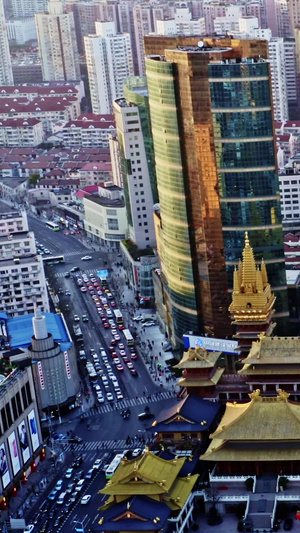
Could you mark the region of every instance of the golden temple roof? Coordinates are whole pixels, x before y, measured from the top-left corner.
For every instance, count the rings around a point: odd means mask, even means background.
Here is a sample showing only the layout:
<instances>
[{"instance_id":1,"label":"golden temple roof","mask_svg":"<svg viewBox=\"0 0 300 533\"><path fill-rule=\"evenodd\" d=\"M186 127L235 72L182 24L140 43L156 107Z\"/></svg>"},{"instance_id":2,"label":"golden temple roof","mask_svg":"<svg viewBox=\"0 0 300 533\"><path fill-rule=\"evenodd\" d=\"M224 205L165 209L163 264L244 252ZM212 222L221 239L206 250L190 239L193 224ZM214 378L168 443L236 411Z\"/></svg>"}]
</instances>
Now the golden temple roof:
<instances>
[{"instance_id":1,"label":"golden temple roof","mask_svg":"<svg viewBox=\"0 0 300 533\"><path fill-rule=\"evenodd\" d=\"M243 362L246 364L253 364L257 365L262 364L266 365L267 364L300 364L300 337L268 337L260 335L258 341L252 343L252 346L249 353Z\"/></svg>"},{"instance_id":2,"label":"golden temple roof","mask_svg":"<svg viewBox=\"0 0 300 533\"><path fill-rule=\"evenodd\" d=\"M221 354L221 352L209 352L206 348L198 347L194 348L196 349L190 348L185 352L184 352L183 356L181 360L178 364L173 367L176 368L183 369L190 368L213 368L215 365Z\"/></svg>"},{"instance_id":3,"label":"golden temple roof","mask_svg":"<svg viewBox=\"0 0 300 533\"><path fill-rule=\"evenodd\" d=\"M113 476L107 483L105 487L98 492L109 495L153 495L164 494L169 492L185 461L187 458L180 458L169 461L159 457L147 450L143 455L133 460L122 460L119 466Z\"/></svg>"},{"instance_id":4,"label":"golden temple roof","mask_svg":"<svg viewBox=\"0 0 300 533\"><path fill-rule=\"evenodd\" d=\"M215 373L211 377L210 379L200 379L200 377L194 379L190 378L180 378L176 384L177 385L181 387L197 387L202 386L204 387L213 386L217 384L222 376L225 370L225 368L217 368Z\"/></svg>"},{"instance_id":5,"label":"golden temple roof","mask_svg":"<svg viewBox=\"0 0 300 533\"><path fill-rule=\"evenodd\" d=\"M173 510L180 510L185 504L199 476L198 474L192 475L194 476L189 475L183 478L177 478L171 488L169 492L163 496L163 501Z\"/></svg>"},{"instance_id":6,"label":"golden temple roof","mask_svg":"<svg viewBox=\"0 0 300 533\"><path fill-rule=\"evenodd\" d=\"M218 427L211 437L226 440L236 441L279 440L291 440L300 439L300 404L288 401L289 394L279 389L277 397L261 397L259 389L249 395L252 400L246 404L227 403L225 413Z\"/></svg>"},{"instance_id":7,"label":"golden temple roof","mask_svg":"<svg viewBox=\"0 0 300 533\"><path fill-rule=\"evenodd\" d=\"M277 397L261 397L259 389L249 395L252 400L246 404L227 403L225 413L217 429L211 436L212 442L201 459L212 461L253 461L289 459L300 459L300 452L299 444L300 438L300 404L288 401L289 394L279 389Z\"/></svg>"},{"instance_id":8,"label":"golden temple roof","mask_svg":"<svg viewBox=\"0 0 300 533\"><path fill-rule=\"evenodd\" d=\"M268 282L266 267L263 259L260 266L256 265L253 251L249 241L248 233L246 231L245 236L245 244L243 252L243 260L239 262L238 268L234 271L233 285L232 302L229 307L229 311L233 316L235 321L246 321L254 319L255 321L266 320L270 315L274 313L273 309L275 301L275 297L271 290L271 286Z\"/></svg>"}]
</instances>

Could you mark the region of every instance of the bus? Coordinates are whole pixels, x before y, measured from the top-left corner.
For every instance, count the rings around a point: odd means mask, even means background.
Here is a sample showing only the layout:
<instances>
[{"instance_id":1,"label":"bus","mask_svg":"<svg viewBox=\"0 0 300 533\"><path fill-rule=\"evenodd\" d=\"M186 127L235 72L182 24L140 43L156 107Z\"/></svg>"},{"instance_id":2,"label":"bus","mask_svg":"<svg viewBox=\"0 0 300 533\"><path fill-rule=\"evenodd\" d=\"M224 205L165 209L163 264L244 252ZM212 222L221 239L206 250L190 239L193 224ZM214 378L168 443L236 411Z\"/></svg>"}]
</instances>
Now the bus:
<instances>
[{"instance_id":1,"label":"bus","mask_svg":"<svg viewBox=\"0 0 300 533\"><path fill-rule=\"evenodd\" d=\"M134 346L134 340L131 333L129 329L124 329L123 332L127 346Z\"/></svg>"},{"instance_id":2,"label":"bus","mask_svg":"<svg viewBox=\"0 0 300 533\"><path fill-rule=\"evenodd\" d=\"M74 336L75 338L75 342L82 342L83 340L83 335L81 329L78 325L73 325Z\"/></svg>"},{"instance_id":3,"label":"bus","mask_svg":"<svg viewBox=\"0 0 300 533\"><path fill-rule=\"evenodd\" d=\"M123 453L119 454L117 454L109 465L105 472L106 478L106 479L110 479L113 475L117 469L123 458Z\"/></svg>"},{"instance_id":4,"label":"bus","mask_svg":"<svg viewBox=\"0 0 300 533\"><path fill-rule=\"evenodd\" d=\"M89 376L90 381L97 381L98 378L97 373L95 369L93 364L89 362L86 364L86 368Z\"/></svg>"},{"instance_id":5,"label":"bus","mask_svg":"<svg viewBox=\"0 0 300 533\"><path fill-rule=\"evenodd\" d=\"M55 264L63 263L65 262L64 255L59 255L57 256L44 256L42 257L44 265L45 264L50 264L48 265Z\"/></svg>"},{"instance_id":6,"label":"bus","mask_svg":"<svg viewBox=\"0 0 300 533\"><path fill-rule=\"evenodd\" d=\"M115 319L117 324L123 324L124 321L123 318L122 314L119 309L114 309L113 311Z\"/></svg>"},{"instance_id":7,"label":"bus","mask_svg":"<svg viewBox=\"0 0 300 533\"><path fill-rule=\"evenodd\" d=\"M60 226L56 223L49 221L48 221L45 223L46 227L47 227L53 230L54 231L58 231L60 230Z\"/></svg>"}]
</instances>

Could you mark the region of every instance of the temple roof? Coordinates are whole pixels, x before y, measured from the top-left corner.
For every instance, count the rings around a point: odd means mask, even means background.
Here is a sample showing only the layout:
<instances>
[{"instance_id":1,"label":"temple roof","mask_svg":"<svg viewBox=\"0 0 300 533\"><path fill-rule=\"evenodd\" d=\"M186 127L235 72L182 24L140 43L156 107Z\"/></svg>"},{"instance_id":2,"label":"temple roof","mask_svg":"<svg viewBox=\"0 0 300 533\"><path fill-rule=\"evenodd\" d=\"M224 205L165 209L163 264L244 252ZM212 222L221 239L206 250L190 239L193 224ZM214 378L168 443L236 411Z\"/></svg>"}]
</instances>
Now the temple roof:
<instances>
[{"instance_id":1,"label":"temple roof","mask_svg":"<svg viewBox=\"0 0 300 533\"><path fill-rule=\"evenodd\" d=\"M156 531L160 531L164 526L169 516L171 511L169 506L162 502L158 502L150 498L142 496L134 496L134 497L115 504L103 511L99 522L99 526L93 527L97 531Z\"/></svg>"},{"instance_id":2,"label":"temple roof","mask_svg":"<svg viewBox=\"0 0 300 533\"><path fill-rule=\"evenodd\" d=\"M147 450L144 454L133 460L122 460L119 466L113 476L107 483L105 487L98 492L109 495L136 495L140 494L149 495L154 495L163 494L169 492L184 463L187 458L179 458L172 461L164 460Z\"/></svg>"},{"instance_id":3,"label":"temple roof","mask_svg":"<svg viewBox=\"0 0 300 533\"><path fill-rule=\"evenodd\" d=\"M277 397L261 397L259 389L250 395L251 401L245 404L227 403L224 415L218 427L211 437L224 440L237 441L284 441L300 439L300 404L288 401L289 394L279 389Z\"/></svg>"},{"instance_id":4,"label":"temple roof","mask_svg":"<svg viewBox=\"0 0 300 533\"><path fill-rule=\"evenodd\" d=\"M183 369L194 368L213 368L215 365L221 354L221 352L208 352L206 348L196 347L195 349L191 348L184 352L183 356L181 360L178 364L173 367L175 368Z\"/></svg>"},{"instance_id":5,"label":"temple roof","mask_svg":"<svg viewBox=\"0 0 300 533\"><path fill-rule=\"evenodd\" d=\"M185 504L199 476L198 473L194 475L181 478L177 478L171 489L168 493L163 496L163 499L172 510L180 510Z\"/></svg>"},{"instance_id":6,"label":"temple roof","mask_svg":"<svg viewBox=\"0 0 300 533\"><path fill-rule=\"evenodd\" d=\"M177 402L171 407L161 412L157 419L151 426L155 426L155 431L160 432L190 431L195 432L208 430L215 419L220 408L220 405L216 402L212 402L193 395L188 395L179 402Z\"/></svg>"},{"instance_id":7,"label":"temple roof","mask_svg":"<svg viewBox=\"0 0 300 533\"><path fill-rule=\"evenodd\" d=\"M212 441L206 452L200 459L212 461L234 460L238 461L247 460L276 460L275 456L284 459L291 457L300 458L299 448L300 434L300 404L288 401L289 394L279 389L277 397L260 397L260 390L256 391L249 395L252 400L246 404L227 403L224 415L216 431L211 435Z\"/></svg>"},{"instance_id":8,"label":"temple roof","mask_svg":"<svg viewBox=\"0 0 300 533\"><path fill-rule=\"evenodd\" d=\"M260 335L258 341L254 342L248 355L243 361L246 364L262 365L271 364L277 364L281 365L292 364L300 364L300 337L268 337Z\"/></svg>"},{"instance_id":9,"label":"temple roof","mask_svg":"<svg viewBox=\"0 0 300 533\"><path fill-rule=\"evenodd\" d=\"M273 308L275 301L275 297L271 290L271 286L268 282L266 266L263 260L260 266L256 265L253 251L249 241L248 233L246 231L245 236L245 244L243 252L243 258L234 272L233 285L232 302L229 307L229 311L234 317L235 321L248 321L251 319L264 322L271 317L274 312Z\"/></svg>"},{"instance_id":10,"label":"temple roof","mask_svg":"<svg viewBox=\"0 0 300 533\"><path fill-rule=\"evenodd\" d=\"M216 368L216 370L214 374L210 377L206 377L206 379L201 379L201 376L197 376L193 377L193 376L184 377L180 378L176 384L177 385L183 387L202 387L215 386L219 381L223 374L225 370L225 368Z\"/></svg>"}]
</instances>

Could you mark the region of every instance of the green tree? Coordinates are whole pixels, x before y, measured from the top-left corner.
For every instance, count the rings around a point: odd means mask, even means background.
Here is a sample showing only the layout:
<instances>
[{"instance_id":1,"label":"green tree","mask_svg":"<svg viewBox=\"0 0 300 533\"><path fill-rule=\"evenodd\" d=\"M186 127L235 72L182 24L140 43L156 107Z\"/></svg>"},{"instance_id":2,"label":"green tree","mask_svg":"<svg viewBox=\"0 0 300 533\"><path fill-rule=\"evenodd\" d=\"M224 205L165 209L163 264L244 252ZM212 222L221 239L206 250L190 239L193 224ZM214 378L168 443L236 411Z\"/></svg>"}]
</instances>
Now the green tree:
<instances>
[{"instance_id":1,"label":"green tree","mask_svg":"<svg viewBox=\"0 0 300 533\"><path fill-rule=\"evenodd\" d=\"M29 178L28 183L30 186L35 187L38 182L40 179L40 175L37 173L33 173L35 174L31 174Z\"/></svg>"}]
</instances>

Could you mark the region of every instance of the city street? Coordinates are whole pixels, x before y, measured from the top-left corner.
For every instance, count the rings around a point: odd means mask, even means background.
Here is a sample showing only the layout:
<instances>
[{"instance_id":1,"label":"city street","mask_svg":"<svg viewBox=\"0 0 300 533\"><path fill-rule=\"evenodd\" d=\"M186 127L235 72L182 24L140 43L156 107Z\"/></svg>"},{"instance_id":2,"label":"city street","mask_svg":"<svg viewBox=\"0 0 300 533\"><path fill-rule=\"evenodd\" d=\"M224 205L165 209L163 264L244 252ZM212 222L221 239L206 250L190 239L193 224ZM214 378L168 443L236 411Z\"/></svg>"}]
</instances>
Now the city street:
<instances>
[{"instance_id":1,"label":"city street","mask_svg":"<svg viewBox=\"0 0 300 533\"><path fill-rule=\"evenodd\" d=\"M54 255L64 255L65 263L53 265L47 267L49 285L59 299L57 304L64 315L69 329L72 335L75 313L79 318L78 324L83 334L83 346L89 362L94 362L89 350L94 349L99 357L99 367L101 372L98 383L103 395L104 401L99 405L93 384L85 377L82 383L82 406L63 416L61 425L53 420L53 428L60 433L76 435L82 438L84 442L77 444L64 444L64 464L57 466L58 474L35 506L36 512L45 498L52 490L58 478L62 477L62 473L59 469L65 470L79 453L84 461L81 467L86 475L96 459L110 454L108 461L112 459L115 453L128 449L143 448L145 443L153 441L154 432L146 430L151 426L152 420L140 421L138 415L147 409L156 416L176 401L176 395L173 389L167 390L154 377L149 375L149 364L147 369L140 353L136 350L138 358L131 362L138 375L134 377L125 363L122 371L117 371L110 353L112 334L110 328L105 329L90 292L82 292L76 276L97 276L97 270L113 266L108 262L115 259L111 253L91 251L80 241L81 235L64 235L63 231L53 232L41 221L29 216L30 229L34 230L37 241L44 246ZM104 503L105 497L97 494L98 490L105 485L105 476L100 470L93 479L85 481L81 496L90 493L92 497L88 505L81 505L79 499L69 512L64 513L65 506L60 507L55 503L51 504L63 518L63 522L54 530L68 533L82 527L85 533L97 523L102 515L97 508ZM143 335L141 326L132 322L132 311L127 307L126 296L129 290L123 290L120 282L113 296L118 308L122 309L125 321L130 320L130 327L136 326L136 330L143 339L143 347L151 343L147 338L147 328ZM109 388L114 400L107 400L107 391L100 378L104 375L108 382L113 373L117 378L123 398L118 400L110 381ZM132 354L126 345L122 331L119 331L120 341L124 344L125 360L130 360ZM100 355L101 346L106 351L109 365L102 361ZM65 278L65 273L78 266L81 270ZM121 414L124 409L129 409L130 413L125 420ZM88 254L92 260L82 261L81 257ZM55 515L46 527L51 528L55 520ZM34 531L40 531L41 523L38 523ZM152 352L147 346L147 358ZM30 524L32 512L26 521ZM87 315L87 321L82 320L83 315ZM49 508L44 518L46 519L51 509ZM79 356L80 343L76 348ZM79 361L80 365L85 366L85 362Z\"/></svg>"}]
</instances>

